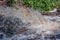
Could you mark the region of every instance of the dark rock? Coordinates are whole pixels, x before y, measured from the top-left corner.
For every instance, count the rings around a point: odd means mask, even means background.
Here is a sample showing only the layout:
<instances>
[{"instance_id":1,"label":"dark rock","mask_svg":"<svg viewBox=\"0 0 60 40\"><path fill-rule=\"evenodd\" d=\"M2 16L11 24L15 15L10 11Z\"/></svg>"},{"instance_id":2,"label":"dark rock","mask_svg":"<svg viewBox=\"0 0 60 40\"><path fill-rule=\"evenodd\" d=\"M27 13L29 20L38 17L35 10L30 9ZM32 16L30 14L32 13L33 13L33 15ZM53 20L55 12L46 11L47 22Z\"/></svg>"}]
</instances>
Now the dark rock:
<instances>
[{"instance_id":1,"label":"dark rock","mask_svg":"<svg viewBox=\"0 0 60 40\"><path fill-rule=\"evenodd\" d=\"M0 15L0 32L2 32L6 34L7 36L11 36L15 34L16 34L17 30L17 29L21 28L19 29L23 28L24 23L23 23L21 19L16 17L12 16Z\"/></svg>"},{"instance_id":2,"label":"dark rock","mask_svg":"<svg viewBox=\"0 0 60 40\"><path fill-rule=\"evenodd\" d=\"M60 39L60 34L54 35L56 36L56 38Z\"/></svg>"},{"instance_id":3,"label":"dark rock","mask_svg":"<svg viewBox=\"0 0 60 40\"><path fill-rule=\"evenodd\" d=\"M3 34L0 34L0 39L3 39Z\"/></svg>"}]
</instances>

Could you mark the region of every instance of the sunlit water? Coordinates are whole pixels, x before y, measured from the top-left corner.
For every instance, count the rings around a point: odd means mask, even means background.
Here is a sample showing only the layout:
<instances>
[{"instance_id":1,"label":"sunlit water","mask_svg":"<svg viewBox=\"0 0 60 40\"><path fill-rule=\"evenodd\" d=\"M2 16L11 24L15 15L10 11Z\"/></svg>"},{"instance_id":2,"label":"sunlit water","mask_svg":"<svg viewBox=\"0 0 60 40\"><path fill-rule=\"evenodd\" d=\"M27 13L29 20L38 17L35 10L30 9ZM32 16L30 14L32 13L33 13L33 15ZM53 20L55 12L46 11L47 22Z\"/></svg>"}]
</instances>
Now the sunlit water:
<instances>
[{"instance_id":1,"label":"sunlit water","mask_svg":"<svg viewBox=\"0 0 60 40\"><path fill-rule=\"evenodd\" d=\"M17 27L19 27L21 29L21 28L26 27L26 29L29 29L26 31L22 33L19 33L19 30L17 34L9 38L5 37L2 40L47 40L47 39L45 39L45 37L46 35L55 34L54 32L58 31L59 30L59 23L57 23L57 21L60 21L60 18L57 17L54 18L59 19L59 20L56 20L55 21L51 19L53 17L50 18L51 17L43 16L41 15L41 13L36 10L30 9L28 7L27 9L24 8L22 7L19 8L19 9L15 9L16 8L6 7L5 9L4 7L0 7L0 13L1 15L4 15L4 21L6 21L6 19L8 19L8 17L11 17L11 20L9 20L16 24ZM15 18L18 18L21 19L23 24L21 24L21 26L18 26L18 24L15 23L15 21L14 21ZM1 26L3 26L2 24ZM52 20L52 21L51 20ZM49 39L48 40L49 40Z\"/></svg>"}]
</instances>

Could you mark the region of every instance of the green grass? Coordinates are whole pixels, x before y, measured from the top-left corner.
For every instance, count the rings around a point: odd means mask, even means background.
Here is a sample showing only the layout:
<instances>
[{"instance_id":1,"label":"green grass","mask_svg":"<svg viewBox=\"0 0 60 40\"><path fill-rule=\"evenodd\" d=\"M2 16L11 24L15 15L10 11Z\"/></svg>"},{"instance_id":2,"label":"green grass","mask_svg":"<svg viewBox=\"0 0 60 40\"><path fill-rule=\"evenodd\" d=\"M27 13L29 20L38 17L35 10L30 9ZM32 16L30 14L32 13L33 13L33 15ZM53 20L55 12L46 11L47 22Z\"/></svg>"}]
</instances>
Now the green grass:
<instances>
[{"instance_id":1,"label":"green grass","mask_svg":"<svg viewBox=\"0 0 60 40\"><path fill-rule=\"evenodd\" d=\"M49 11L56 7L57 7L56 4L57 0L23 0L23 4L34 9L41 11Z\"/></svg>"},{"instance_id":2,"label":"green grass","mask_svg":"<svg viewBox=\"0 0 60 40\"><path fill-rule=\"evenodd\" d=\"M50 11L51 10L57 7L58 6L60 6L60 0L19 0L15 1L17 0L7 0L7 5L10 6L14 6L15 8L17 1L19 2L20 1L22 1L24 6L30 7L36 10L38 10L42 12Z\"/></svg>"}]
</instances>

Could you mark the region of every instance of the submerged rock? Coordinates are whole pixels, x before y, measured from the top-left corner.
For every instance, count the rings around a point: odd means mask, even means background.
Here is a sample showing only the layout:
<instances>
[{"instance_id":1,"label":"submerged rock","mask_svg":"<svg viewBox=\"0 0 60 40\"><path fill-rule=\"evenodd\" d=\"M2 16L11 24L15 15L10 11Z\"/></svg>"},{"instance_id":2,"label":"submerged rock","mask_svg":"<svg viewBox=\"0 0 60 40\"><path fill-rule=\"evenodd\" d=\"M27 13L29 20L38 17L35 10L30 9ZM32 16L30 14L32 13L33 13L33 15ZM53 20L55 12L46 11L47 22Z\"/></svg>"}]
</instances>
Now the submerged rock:
<instances>
[{"instance_id":1,"label":"submerged rock","mask_svg":"<svg viewBox=\"0 0 60 40\"><path fill-rule=\"evenodd\" d=\"M0 32L1 32L5 33L7 36L11 36L15 34L16 34L18 29L22 29L24 26L23 27L24 24L21 19L17 18L13 16L9 16L3 15L5 16L1 15L0 16L0 23L3 23L1 24L0 25Z\"/></svg>"}]
</instances>

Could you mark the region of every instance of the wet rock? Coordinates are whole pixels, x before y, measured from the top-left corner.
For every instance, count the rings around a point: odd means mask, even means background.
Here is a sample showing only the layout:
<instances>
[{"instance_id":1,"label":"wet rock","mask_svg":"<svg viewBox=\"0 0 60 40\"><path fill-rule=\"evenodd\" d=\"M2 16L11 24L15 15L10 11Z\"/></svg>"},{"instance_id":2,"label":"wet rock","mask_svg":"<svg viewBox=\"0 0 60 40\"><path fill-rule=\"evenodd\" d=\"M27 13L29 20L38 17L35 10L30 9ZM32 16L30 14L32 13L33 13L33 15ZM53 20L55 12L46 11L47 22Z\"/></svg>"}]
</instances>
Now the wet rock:
<instances>
[{"instance_id":1,"label":"wet rock","mask_svg":"<svg viewBox=\"0 0 60 40\"><path fill-rule=\"evenodd\" d=\"M11 36L15 34L16 34L17 30L20 29L21 29L20 32L25 31L23 27L24 24L21 19L17 18L13 16L9 16L3 15L5 16L1 15L0 16L0 23L3 23L1 24L0 25L0 32L2 32L6 34L7 36ZM23 29L22 30L22 28L23 28Z\"/></svg>"},{"instance_id":2,"label":"wet rock","mask_svg":"<svg viewBox=\"0 0 60 40\"><path fill-rule=\"evenodd\" d=\"M0 34L0 39L3 39L3 34Z\"/></svg>"}]
</instances>

